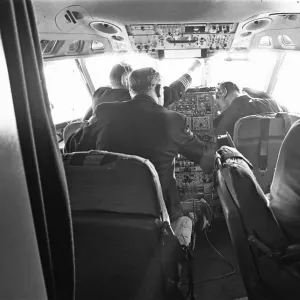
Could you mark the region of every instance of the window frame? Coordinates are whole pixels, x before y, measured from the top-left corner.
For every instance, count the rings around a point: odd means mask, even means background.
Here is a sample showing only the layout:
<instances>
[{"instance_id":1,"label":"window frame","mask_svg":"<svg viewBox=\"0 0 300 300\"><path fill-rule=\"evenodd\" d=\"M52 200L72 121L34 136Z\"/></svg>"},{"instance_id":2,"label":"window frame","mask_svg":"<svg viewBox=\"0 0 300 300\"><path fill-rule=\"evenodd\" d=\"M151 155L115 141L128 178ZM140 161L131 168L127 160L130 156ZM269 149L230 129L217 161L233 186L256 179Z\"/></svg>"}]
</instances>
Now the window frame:
<instances>
[{"instance_id":1,"label":"window frame","mask_svg":"<svg viewBox=\"0 0 300 300\"><path fill-rule=\"evenodd\" d=\"M73 60L76 66L76 72L78 71L82 80L83 84L87 90L87 91L91 98L91 106L92 104L92 97L94 93L95 89L85 65L83 58L68 56L69 57L49 58L45 58L43 59L44 69L44 75L45 73L45 66L47 63L56 62L63 60ZM59 128L62 126L71 122L81 120L86 112L82 112L82 117L79 118L62 121L63 122L54 123L55 128ZM45 74L45 78L47 82L47 78Z\"/></svg>"},{"instance_id":2,"label":"window frame","mask_svg":"<svg viewBox=\"0 0 300 300\"><path fill-rule=\"evenodd\" d=\"M281 73L284 67L284 64L287 59L287 56L296 52L300 55L300 54L299 50L298 52L294 50L278 50L277 52L281 54L281 58L277 68L278 69L274 70L273 79L271 83L270 81L270 85L268 91L269 94L276 99L276 97L274 97L274 92L280 78ZM284 105L286 104L282 103L280 104ZM300 113L300 111L298 112L295 113Z\"/></svg>"}]
</instances>

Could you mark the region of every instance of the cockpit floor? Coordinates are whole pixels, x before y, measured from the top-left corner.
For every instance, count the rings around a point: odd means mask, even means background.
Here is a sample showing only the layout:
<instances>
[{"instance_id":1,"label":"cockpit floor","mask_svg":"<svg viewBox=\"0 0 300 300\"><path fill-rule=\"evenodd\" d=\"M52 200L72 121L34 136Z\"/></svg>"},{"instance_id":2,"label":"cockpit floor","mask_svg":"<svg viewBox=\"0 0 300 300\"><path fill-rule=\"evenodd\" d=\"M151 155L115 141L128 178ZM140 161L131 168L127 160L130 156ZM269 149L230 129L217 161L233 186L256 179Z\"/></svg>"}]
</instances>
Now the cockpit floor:
<instances>
[{"instance_id":1,"label":"cockpit floor","mask_svg":"<svg viewBox=\"0 0 300 300\"><path fill-rule=\"evenodd\" d=\"M213 221L212 230L206 234L212 245L226 258L234 265L236 270L234 274L222 279L210 281L205 280L221 276L228 273L232 270L229 264L220 257L210 246L205 236L204 232L196 231L197 236L196 241L196 246L194 252L194 282L205 281L207 282L197 283L195 285L195 294L197 300L232 300L241 298L246 296L246 293L241 276L238 270L236 261L228 230L225 219L221 216Z\"/></svg>"}]
</instances>

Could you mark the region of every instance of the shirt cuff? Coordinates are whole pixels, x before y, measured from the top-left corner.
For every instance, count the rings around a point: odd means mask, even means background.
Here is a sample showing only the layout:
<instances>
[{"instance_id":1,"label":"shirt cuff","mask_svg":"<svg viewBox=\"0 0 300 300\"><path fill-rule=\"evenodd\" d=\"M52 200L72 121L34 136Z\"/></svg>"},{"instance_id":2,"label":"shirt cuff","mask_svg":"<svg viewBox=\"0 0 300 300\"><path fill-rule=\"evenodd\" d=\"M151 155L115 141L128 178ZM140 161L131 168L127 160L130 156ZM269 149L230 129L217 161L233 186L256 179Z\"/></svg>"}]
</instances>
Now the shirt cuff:
<instances>
[{"instance_id":1,"label":"shirt cuff","mask_svg":"<svg viewBox=\"0 0 300 300\"><path fill-rule=\"evenodd\" d=\"M179 79L179 81L183 84L185 91L187 90L192 81L192 78L190 74L188 73L190 72L186 73L182 76Z\"/></svg>"}]
</instances>

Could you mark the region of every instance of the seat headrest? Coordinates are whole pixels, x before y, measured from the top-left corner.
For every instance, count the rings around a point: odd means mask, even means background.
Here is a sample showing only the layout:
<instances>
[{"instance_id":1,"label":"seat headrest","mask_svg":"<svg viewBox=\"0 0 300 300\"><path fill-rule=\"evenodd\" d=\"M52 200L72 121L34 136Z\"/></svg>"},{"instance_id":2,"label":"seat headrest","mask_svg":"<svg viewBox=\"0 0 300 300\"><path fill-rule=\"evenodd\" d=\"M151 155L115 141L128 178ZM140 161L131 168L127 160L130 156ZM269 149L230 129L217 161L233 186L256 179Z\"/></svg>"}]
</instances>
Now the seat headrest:
<instances>
[{"instance_id":1,"label":"seat headrest","mask_svg":"<svg viewBox=\"0 0 300 300\"><path fill-rule=\"evenodd\" d=\"M169 222L169 217L165 205L158 175L154 167L149 160L136 156L115 153L104 151L95 150L88 152L77 152L63 155L63 160L66 174L71 204L72 211L99 211L120 213L141 214L154 216L163 220Z\"/></svg>"}]
</instances>

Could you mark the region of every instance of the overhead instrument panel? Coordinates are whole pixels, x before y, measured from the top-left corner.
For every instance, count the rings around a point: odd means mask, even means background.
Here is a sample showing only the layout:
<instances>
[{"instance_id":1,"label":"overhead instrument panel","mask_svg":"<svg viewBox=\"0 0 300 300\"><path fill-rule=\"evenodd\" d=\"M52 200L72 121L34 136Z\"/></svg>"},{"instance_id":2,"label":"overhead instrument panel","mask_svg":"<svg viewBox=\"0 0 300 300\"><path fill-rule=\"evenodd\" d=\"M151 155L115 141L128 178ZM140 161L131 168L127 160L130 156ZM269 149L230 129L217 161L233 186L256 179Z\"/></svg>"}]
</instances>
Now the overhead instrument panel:
<instances>
[{"instance_id":1,"label":"overhead instrument panel","mask_svg":"<svg viewBox=\"0 0 300 300\"><path fill-rule=\"evenodd\" d=\"M210 51L214 51L227 49L231 46L238 23L226 23L222 24L212 23L204 23L202 24L159 24L137 25L127 25L126 27L132 47L135 51L148 53L159 58L162 56L164 51L173 50L201 49ZM202 57L206 57L207 51L200 51Z\"/></svg>"},{"instance_id":2,"label":"overhead instrument panel","mask_svg":"<svg viewBox=\"0 0 300 300\"><path fill-rule=\"evenodd\" d=\"M196 88L192 89L188 89L180 101L178 101L168 108L181 113L187 117L189 128L190 126L191 131L211 149L216 150L216 139L213 127L213 119L216 113L215 98L215 88ZM220 209L219 201L215 202L212 191L213 185L213 178L212 174L204 174L200 166L189 160L181 155L179 155L176 160L175 171L177 187L182 202L192 199L199 199L204 198L214 209L214 211Z\"/></svg>"}]
</instances>

